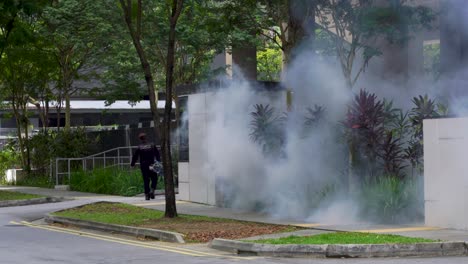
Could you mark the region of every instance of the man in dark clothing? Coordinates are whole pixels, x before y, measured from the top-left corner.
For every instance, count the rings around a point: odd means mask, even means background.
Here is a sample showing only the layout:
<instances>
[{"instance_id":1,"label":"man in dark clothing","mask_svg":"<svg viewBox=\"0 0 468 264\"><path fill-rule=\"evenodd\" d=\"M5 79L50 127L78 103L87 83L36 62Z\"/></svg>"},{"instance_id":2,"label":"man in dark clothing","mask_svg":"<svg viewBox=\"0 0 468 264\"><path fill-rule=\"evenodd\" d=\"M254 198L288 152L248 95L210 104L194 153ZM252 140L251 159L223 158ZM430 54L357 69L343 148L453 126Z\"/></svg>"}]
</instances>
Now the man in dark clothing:
<instances>
[{"instance_id":1,"label":"man in dark clothing","mask_svg":"<svg viewBox=\"0 0 468 264\"><path fill-rule=\"evenodd\" d=\"M154 163L155 157L157 161L161 161L159 152L154 144L147 142L146 135L145 133L140 133L138 136L141 142L134 154L131 162L131 166L134 167L138 157L140 161L140 167L142 174L144 183L145 197L146 200L153 199L155 198L154 194L155 188L156 190L158 176L156 172L152 171L149 167ZM150 180L151 182L151 190L150 187Z\"/></svg>"}]
</instances>

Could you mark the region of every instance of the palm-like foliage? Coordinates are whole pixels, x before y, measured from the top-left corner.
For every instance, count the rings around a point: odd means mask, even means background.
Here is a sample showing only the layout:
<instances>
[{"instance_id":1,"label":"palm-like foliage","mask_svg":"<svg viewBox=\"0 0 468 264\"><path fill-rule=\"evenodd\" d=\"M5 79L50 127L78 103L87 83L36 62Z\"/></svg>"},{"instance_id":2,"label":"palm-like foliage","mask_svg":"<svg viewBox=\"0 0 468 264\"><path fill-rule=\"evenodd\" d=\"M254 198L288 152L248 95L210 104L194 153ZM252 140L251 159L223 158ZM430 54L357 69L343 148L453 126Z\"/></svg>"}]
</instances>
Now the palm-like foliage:
<instances>
[{"instance_id":1,"label":"palm-like foliage","mask_svg":"<svg viewBox=\"0 0 468 264\"><path fill-rule=\"evenodd\" d=\"M350 145L351 162L353 167L360 167L368 172L369 172L371 176L375 173L376 160L379 150L379 146L383 139L385 133L383 124L385 119L384 103L382 101L378 100L376 95L368 93L367 91L361 90L359 94L355 96L354 100L349 106L345 121L343 123L346 128L348 141ZM362 163L357 165L358 159Z\"/></svg>"},{"instance_id":2,"label":"palm-like foliage","mask_svg":"<svg viewBox=\"0 0 468 264\"><path fill-rule=\"evenodd\" d=\"M423 134L423 130L422 128L424 119L434 118L441 117L437 110L437 105L434 100L429 99L427 94L423 96L419 96L412 99L414 106L410 112L410 120L414 128L414 137L418 139L422 140Z\"/></svg>"},{"instance_id":3,"label":"palm-like foliage","mask_svg":"<svg viewBox=\"0 0 468 264\"><path fill-rule=\"evenodd\" d=\"M281 153L281 150L284 144L285 138L283 127L283 123L284 119L276 115L274 108L269 105L257 104L254 106L255 110L251 114L252 120L250 124L251 128L250 136L253 141L257 143L261 146L264 153L268 156L278 157Z\"/></svg>"},{"instance_id":4,"label":"palm-like foliage","mask_svg":"<svg viewBox=\"0 0 468 264\"><path fill-rule=\"evenodd\" d=\"M423 120L425 119L438 118L442 116L447 115L448 108L442 104L437 104L435 100L429 99L428 95L421 96L422 95L413 98L412 101L414 105L409 114L409 119L411 123L413 129L413 133L409 142L408 146L405 151L405 158L409 160L413 168L415 168L422 171L423 153Z\"/></svg>"},{"instance_id":5,"label":"palm-like foliage","mask_svg":"<svg viewBox=\"0 0 468 264\"><path fill-rule=\"evenodd\" d=\"M310 107L307 108L307 112L305 118L304 125L306 128L310 128L315 127L325 118L325 108L323 107L318 105L314 105L314 108Z\"/></svg>"},{"instance_id":6,"label":"palm-like foliage","mask_svg":"<svg viewBox=\"0 0 468 264\"><path fill-rule=\"evenodd\" d=\"M383 171L385 175L392 175L396 177L402 178L404 177L403 170L406 167L405 162L405 157L403 148L403 144L400 137L395 137L393 131L388 131L383 142L382 142L380 150L378 154L383 166Z\"/></svg>"}]
</instances>

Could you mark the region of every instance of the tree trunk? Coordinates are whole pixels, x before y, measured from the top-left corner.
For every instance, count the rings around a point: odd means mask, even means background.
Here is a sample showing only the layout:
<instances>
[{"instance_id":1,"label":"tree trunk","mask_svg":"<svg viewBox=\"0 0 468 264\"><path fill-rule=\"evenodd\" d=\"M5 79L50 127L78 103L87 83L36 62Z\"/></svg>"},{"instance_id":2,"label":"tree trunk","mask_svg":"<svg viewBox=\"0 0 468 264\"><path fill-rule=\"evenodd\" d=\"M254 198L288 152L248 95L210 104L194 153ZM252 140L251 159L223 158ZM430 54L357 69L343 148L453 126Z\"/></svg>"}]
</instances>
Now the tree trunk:
<instances>
[{"instance_id":1,"label":"tree trunk","mask_svg":"<svg viewBox=\"0 0 468 264\"><path fill-rule=\"evenodd\" d=\"M64 128L66 132L69 132L71 127L71 110L70 99L70 95L67 88L65 96L65 128Z\"/></svg>"},{"instance_id":2,"label":"tree trunk","mask_svg":"<svg viewBox=\"0 0 468 264\"><path fill-rule=\"evenodd\" d=\"M157 107L157 91L155 90L154 81L152 73L151 67L147 59L146 53L145 53L138 37L134 36L132 39L138 55L139 57L144 74L149 96L150 102L150 109L151 109L154 126L154 135L155 140L161 139L159 127L160 127L160 122L159 113ZM128 25L130 27L132 26Z\"/></svg>"},{"instance_id":3,"label":"tree trunk","mask_svg":"<svg viewBox=\"0 0 468 264\"><path fill-rule=\"evenodd\" d=\"M44 113L44 117L45 123L43 124L44 128L45 131L49 126L49 100L47 100L49 99L45 100Z\"/></svg>"},{"instance_id":4,"label":"tree trunk","mask_svg":"<svg viewBox=\"0 0 468 264\"><path fill-rule=\"evenodd\" d=\"M61 122L60 123L61 111L61 106L57 106L56 109L56 113L57 123L56 128L57 126L57 132L60 128ZM58 100L58 104L61 104L60 100L59 102Z\"/></svg>"},{"instance_id":5,"label":"tree trunk","mask_svg":"<svg viewBox=\"0 0 468 264\"><path fill-rule=\"evenodd\" d=\"M166 99L163 123L162 142L161 146L164 171L165 175L165 196L166 202L165 213L165 217L172 218L177 217L175 194L174 180L172 167L171 144L170 131L171 133L171 116L172 108L173 86L175 55L175 42L177 21L182 10L183 0L173 0L172 9L170 20L170 28L167 54L166 69Z\"/></svg>"},{"instance_id":6,"label":"tree trunk","mask_svg":"<svg viewBox=\"0 0 468 264\"><path fill-rule=\"evenodd\" d=\"M45 109L44 111L39 104L35 104L35 105L37 109L40 120L42 123L41 131L45 131L46 125Z\"/></svg>"},{"instance_id":7,"label":"tree trunk","mask_svg":"<svg viewBox=\"0 0 468 264\"><path fill-rule=\"evenodd\" d=\"M12 106L16 122L17 131L17 135L20 152L21 158L22 168L24 168L25 169L27 164L23 138L22 135L22 119L20 113L19 113L14 101L13 99Z\"/></svg>"},{"instance_id":8,"label":"tree trunk","mask_svg":"<svg viewBox=\"0 0 468 264\"><path fill-rule=\"evenodd\" d=\"M283 49L284 53L285 63L286 66L301 52L305 50L313 50L313 43L315 36L315 14L316 4L314 0L289 0L288 11L288 24L286 32L285 31L287 41L284 45Z\"/></svg>"},{"instance_id":9,"label":"tree trunk","mask_svg":"<svg viewBox=\"0 0 468 264\"><path fill-rule=\"evenodd\" d=\"M31 171L31 156L30 152L29 135L29 130L28 132L29 124L29 119L28 119L26 106L25 104L23 111L24 124L24 128L25 136L24 143L26 150L26 171L28 175Z\"/></svg>"},{"instance_id":10,"label":"tree trunk","mask_svg":"<svg viewBox=\"0 0 468 264\"><path fill-rule=\"evenodd\" d=\"M150 102L150 108L152 113L152 117L154 125L154 135L155 141L161 138L159 129L160 121L157 105L158 96L155 90L154 81L152 72L151 67L148 61L147 56L142 46L140 41L141 37L142 7L142 1L138 0L137 7L136 30L134 29L132 19L133 14L131 2L120 0L120 3L124 12L124 19L130 34L133 43L138 55L144 74L149 96Z\"/></svg>"},{"instance_id":11,"label":"tree trunk","mask_svg":"<svg viewBox=\"0 0 468 264\"><path fill-rule=\"evenodd\" d=\"M355 159L354 152L355 154L354 145L352 142L349 142L348 151L348 192L351 194L355 193L357 190L355 175L354 169L355 163Z\"/></svg>"}]
</instances>

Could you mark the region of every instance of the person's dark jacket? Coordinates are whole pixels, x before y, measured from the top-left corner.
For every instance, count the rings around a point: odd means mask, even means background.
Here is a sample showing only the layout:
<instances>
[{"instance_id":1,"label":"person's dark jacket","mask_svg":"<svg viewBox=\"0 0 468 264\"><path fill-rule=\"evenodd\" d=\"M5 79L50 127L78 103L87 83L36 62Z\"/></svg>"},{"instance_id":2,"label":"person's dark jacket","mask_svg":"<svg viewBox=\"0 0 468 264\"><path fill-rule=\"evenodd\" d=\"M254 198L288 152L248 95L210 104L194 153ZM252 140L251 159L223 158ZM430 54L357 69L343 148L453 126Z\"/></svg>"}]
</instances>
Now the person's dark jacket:
<instances>
[{"instance_id":1,"label":"person's dark jacket","mask_svg":"<svg viewBox=\"0 0 468 264\"><path fill-rule=\"evenodd\" d=\"M143 143L139 145L132 158L131 165L133 167L139 157L140 165L141 166L149 166L149 165L154 163L155 157L157 161L161 161L159 152L155 145L151 143Z\"/></svg>"}]
</instances>

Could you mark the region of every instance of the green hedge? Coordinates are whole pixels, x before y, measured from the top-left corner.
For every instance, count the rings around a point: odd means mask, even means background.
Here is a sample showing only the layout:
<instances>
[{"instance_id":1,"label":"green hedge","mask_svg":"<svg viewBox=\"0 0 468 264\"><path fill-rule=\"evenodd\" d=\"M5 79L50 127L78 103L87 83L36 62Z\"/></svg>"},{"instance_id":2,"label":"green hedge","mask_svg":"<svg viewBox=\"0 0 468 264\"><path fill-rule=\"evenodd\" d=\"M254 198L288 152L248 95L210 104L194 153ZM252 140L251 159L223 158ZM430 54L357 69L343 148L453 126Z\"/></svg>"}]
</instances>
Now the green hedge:
<instances>
[{"instance_id":1,"label":"green hedge","mask_svg":"<svg viewBox=\"0 0 468 264\"><path fill-rule=\"evenodd\" d=\"M90 171L81 171L72 173L70 181L70 189L76 191L95 193L128 196L133 196L144 192L143 181L140 169L134 169L130 170L126 169L113 168L101 168ZM159 177L158 186L159 188L162 183L161 177Z\"/></svg>"}]
</instances>

